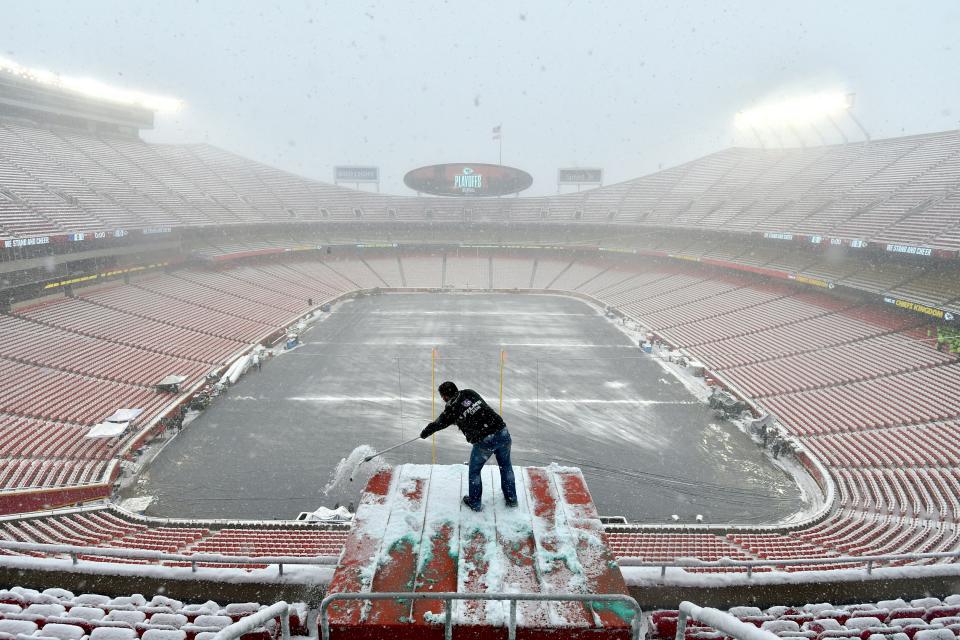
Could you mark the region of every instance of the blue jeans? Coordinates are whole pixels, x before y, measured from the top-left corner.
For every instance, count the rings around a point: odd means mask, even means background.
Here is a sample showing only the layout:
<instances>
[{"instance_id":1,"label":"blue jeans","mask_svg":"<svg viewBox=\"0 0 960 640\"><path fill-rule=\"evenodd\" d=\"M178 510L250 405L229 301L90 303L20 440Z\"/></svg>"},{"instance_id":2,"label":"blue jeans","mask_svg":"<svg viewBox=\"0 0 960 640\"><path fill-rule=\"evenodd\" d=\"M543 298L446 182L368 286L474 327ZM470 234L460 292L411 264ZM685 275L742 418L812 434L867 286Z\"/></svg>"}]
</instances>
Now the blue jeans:
<instances>
[{"instance_id":1,"label":"blue jeans","mask_svg":"<svg viewBox=\"0 0 960 640\"><path fill-rule=\"evenodd\" d=\"M505 427L498 432L488 436L473 446L470 458L469 469L469 500L478 507L481 503L482 491L481 471L484 465L491 455L495 455L500 470L501 488L506 501L517 501L514 472L511 463L510 454L512 441L508 431Z\"/></svg>"}]
</instances>

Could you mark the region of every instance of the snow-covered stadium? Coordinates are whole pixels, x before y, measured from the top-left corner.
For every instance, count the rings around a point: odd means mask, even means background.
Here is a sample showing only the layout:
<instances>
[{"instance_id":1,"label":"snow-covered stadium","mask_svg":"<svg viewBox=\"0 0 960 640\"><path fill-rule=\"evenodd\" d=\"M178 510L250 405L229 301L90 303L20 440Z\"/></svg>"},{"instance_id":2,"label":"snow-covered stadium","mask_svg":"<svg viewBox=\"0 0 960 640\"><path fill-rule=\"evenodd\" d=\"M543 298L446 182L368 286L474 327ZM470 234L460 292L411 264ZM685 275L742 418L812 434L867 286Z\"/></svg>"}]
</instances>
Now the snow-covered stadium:
<instances>
[{"instance_id":1,"label":"snow-covered stadium","mask_svg":"<svg viewBox=\"0 0 960 640\"><path fill-rule=\"evenodd\" d=\"M0 575L0 637L75 640L315 637L514 637L783 638L942 639L960 634L960 387L960 134L956 131L791 148L733 147L629 181L556 196L446 198L381 194L312 180L206 144L155 144L139 137L154 122L151 109L82 95L18 70L0 67ZM484 509L477 515L460 506L464 445L448 432L363 464L359 457L414 438L444 405L434 388L448 378L476 388L502 414L513 433L520 505L512 511L496 500L496 470L484 469Z\"/></svg>"}]
</instances>

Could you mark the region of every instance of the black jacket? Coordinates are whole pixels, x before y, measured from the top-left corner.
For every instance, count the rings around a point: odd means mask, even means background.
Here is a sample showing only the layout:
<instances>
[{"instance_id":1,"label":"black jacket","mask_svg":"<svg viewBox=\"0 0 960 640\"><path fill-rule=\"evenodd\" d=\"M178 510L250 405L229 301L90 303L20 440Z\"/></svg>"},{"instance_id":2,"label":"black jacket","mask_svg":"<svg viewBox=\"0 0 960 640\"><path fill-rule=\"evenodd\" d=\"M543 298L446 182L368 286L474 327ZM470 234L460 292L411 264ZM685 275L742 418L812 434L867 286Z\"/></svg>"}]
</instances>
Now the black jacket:
<instances>
[{"instance_id":1,"label":"black jacket","mask_svg":"<svg viewBox=\"0 0 960 640\"><path fill-rule=\"evenodd\" d=\"M504 420L482 398L478 393L470 389L464 389L459 391L447 404L436 420L428 424L421 433L421 438L427 438L432 434L452 424L456 424L463 433L469 443L476 444L484 438L499 431L506 426Z\"/></svg>"}]
</instances>

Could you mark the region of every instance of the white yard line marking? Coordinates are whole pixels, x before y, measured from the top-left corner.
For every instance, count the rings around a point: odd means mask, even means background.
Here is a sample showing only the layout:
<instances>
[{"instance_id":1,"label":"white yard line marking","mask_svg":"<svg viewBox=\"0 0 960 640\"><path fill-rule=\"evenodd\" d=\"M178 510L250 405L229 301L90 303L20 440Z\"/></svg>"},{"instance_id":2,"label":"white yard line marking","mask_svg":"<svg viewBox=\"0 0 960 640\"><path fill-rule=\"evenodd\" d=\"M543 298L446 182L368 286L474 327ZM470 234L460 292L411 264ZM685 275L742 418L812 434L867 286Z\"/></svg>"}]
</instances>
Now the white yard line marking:
<instances>
[{"instance_id":1,"label":"white yard line marking","mask_svg":"<svg viewBox=\"0 0 960 640\"><path fill-rule=\"evenodd\" d=\"M637 399L561 398L539 398L539 404L587 404L610 405L688 405L703 404L698 401L668 401ZM296 396L285 398L292 401L325 404L360 402L387 403L399 401L399 397L394 395L372 396L339 396L326 395L322 396ZM514 399L504 399L504 404L536 404L536 399ZM403 400L405 404L428 404L430 399L412 398L404 396Z\"/></svg>"},{"instance_id":2,"label":"white yard line marking","mask_svg":"<svg viewBox=\"0 0 960 640\"><path fill-rule=\"evenodd\" d=\"M493 341L488 344L491 349L498 347L538 347L558 349L569 348L625 349L638 350L633 344L623 344L615 345L607 344L547 342L538 343L532 342L501 342ZM385 345L400 347L409 346L443 346L447 344L444 340L433 339L427 340L399 341L392 339L385 339L378 341L347 342L343 341L307 341L302 344L317 345L362 346L379 347ZM326 356L326 354L313 353L303 355ZM463 348L456 345L454 348ZM643 357L650 358L649 354Z\"/></svg>"},{"instance_id":3,"label":"white yard line marking","mask_svg":"<svg viewBox=\"0 0 960 640\"><path fill-rule=\"evenodd\" d=\"M597 317L598 313L547 312L533 311L529 312L521 311L481 311L459 310L437 310L433 311L425 310L401 311L379 310L365 312L370 315L409 316L437 316L446 315L459 317L464 316L528 316L538 318L560 316L583 317Z\"/></svg>"}]
</instances>

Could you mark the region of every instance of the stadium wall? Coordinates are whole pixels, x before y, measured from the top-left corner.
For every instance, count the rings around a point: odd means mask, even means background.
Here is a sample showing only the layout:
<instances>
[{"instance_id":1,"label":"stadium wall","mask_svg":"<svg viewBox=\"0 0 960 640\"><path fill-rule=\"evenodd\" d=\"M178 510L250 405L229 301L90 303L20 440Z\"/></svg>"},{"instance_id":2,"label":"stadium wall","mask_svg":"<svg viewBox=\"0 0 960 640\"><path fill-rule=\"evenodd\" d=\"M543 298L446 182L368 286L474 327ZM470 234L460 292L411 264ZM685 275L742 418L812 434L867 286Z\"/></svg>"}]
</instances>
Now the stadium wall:
<instances>
[{"instance_id":1,"label":"stadium wall","mask_svg":"<svg viewBox=\"0 0 960 640\"><path fill-rule=\"evenodd\" d=\"M110 498L112 491L112 482L119 476L120 466L114 460L114 466L105 482L91 485L9 492L0 492L0 515L6 515L47 510Z\"/></svg>"}]
</instances>

